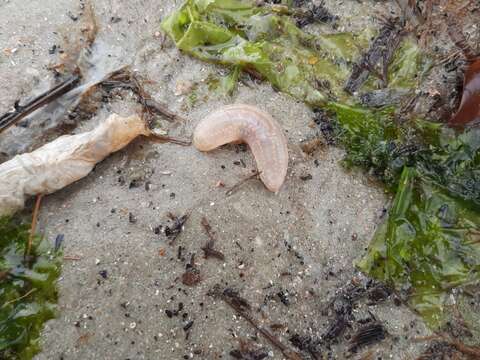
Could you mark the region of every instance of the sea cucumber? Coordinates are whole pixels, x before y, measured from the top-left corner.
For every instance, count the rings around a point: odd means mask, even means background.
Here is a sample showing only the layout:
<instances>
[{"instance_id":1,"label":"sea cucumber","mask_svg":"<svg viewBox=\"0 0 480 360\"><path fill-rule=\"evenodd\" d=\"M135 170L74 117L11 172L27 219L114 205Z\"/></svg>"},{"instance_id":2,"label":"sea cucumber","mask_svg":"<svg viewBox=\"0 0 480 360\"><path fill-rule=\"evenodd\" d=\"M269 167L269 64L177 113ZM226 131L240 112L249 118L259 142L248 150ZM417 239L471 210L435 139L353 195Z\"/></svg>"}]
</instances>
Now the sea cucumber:
<instances>
[{"instance_id":1,"label":"sea cucumber","mask_svg":"<svg viewBox=\"0 0 480 360\"><path fill-rule=\"evenodd\" d=\"M251 105L237 104L226 106L214 111L201 120L194 132L193 143L196 148L201 151L209 151L228 143L240 143L244 142L248 144L254 156L261 179L267 189L273 192L279 191L285 179L288 165L288 157L287 140L279 124L267 113Z\"/></svg>"}]
</instances>

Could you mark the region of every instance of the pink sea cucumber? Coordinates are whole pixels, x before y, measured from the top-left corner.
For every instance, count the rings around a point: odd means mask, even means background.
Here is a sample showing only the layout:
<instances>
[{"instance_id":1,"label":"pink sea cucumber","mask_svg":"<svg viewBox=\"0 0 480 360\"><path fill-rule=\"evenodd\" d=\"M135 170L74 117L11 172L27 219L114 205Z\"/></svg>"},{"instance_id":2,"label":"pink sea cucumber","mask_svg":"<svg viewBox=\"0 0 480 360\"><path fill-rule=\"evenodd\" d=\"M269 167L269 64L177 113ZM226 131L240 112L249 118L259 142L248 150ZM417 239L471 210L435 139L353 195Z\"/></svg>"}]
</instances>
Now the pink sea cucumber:
<instances>
[{"instance_id":1,"label":"pink sea cucumber","mask_svg":"<svg viewBox=\"0 0 480 360\"><path fill-rule=\"evenodd\" d=\"M255 158L260 177L267 189L273 192L279 191L285 179L288 165L288 157L287 140L279 124L267 113L251 105L236 104L222 107L214 111L201 120L194 132L193 143L196 148L201 151L209 151L225 144L235 142L248 144Z\"/></svg>"}]
</instances>

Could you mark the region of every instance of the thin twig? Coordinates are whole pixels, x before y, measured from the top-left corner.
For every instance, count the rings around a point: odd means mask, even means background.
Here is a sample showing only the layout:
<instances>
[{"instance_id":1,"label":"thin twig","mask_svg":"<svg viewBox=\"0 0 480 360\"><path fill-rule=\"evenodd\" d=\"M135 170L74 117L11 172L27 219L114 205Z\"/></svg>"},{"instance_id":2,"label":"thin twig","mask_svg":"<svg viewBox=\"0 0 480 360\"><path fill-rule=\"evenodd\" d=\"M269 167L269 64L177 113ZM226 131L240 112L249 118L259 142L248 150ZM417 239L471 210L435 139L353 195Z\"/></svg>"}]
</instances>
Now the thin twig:
<instances>
[{"instance_id":1,"label":"thin twig","mask_svg":"<svg viewBox=\"0 0 480 360\"><path fill-rule=\"evenodd\" d=\"M153 138L151 139L157 140L161 142L167 142L172 143L183 146L190 146L192 142L190 141L192 140L185 140L167 136L156 134L152 132L148 135L148 138Z\"/></svg>"},{"instance_id":2,"label":"thin twig","mask_svg":"<svg viewBox=\"0 0 480 360\"><path fill-rule=\"evenodd\" d=\"M287 359L292 360L303 360L302 356L296 352L290 349L286 346L273 334L271 332L260 325L247 313L244 310L244 309L238 302L234 301L228 296L221 292L217 293L223 301L233 309L237 312L237 314L245 319L273 345L278 348Z\"/></svg>"},{"instance_id":3,"label":"thin twig","mask_svg":"<svg viewBox=\"0 0 480 360\"><path fill-rule=\"evenodd\" d=\"M229 189L226 193L227 197L231 195L240 188L243 184L252 179L258 176L262 172L260 172L257 170L255 170L255 172L251 174L251 175L244 179L243 179Z\"/></svg>"},{"instance_id":4,"label":"thin twig","mask_svg":"<svg viewBox=\"0 0 480 360\"><path fill-rule=\"evenodd\" d=\"M32 221L26 252L26 256L27 258L30 254L31 250L34 236L35 235L38 216L38 214L40 207L43 194L38 194L36 200L34 209L32 217Z\"/></svg>"},{"instance_id":5,"label":"thin twig","mask_svg":"<svg viewBox=\"0 0 480 360\"><path fill-rule=\"evenodd\" d=\"M30 114L41 107L53 101L62 96L77 86L81 78L77 75L66 80L40 95L25 105L20 105L16 104L14 110L5 114L0 117L0 133L11 127Z\"/></svg>"},{"instance_id":6,"label":"thin twig","mask_svg":"<svg viewBox=\"0 0 480 360\"><path fill-rule=\"evenodd\" d=\"M82 259L81 257L77 256L75 256L67 255L63 257L64 260L68 260L77 261Z\"/></svg>"},{"instance_id":7,"label":"thin twig","mask_svg":"<svg viewBox=\"0 0 480 360\"><path fill-rule=\"evenodd\" d=\"M8 301L7 302L3 304L2 308L7 306L11 304L21 300L27 297L37 290L37 288L32 288L32 289L22 296L18 298Z\"/></svg>"}]
</instances>

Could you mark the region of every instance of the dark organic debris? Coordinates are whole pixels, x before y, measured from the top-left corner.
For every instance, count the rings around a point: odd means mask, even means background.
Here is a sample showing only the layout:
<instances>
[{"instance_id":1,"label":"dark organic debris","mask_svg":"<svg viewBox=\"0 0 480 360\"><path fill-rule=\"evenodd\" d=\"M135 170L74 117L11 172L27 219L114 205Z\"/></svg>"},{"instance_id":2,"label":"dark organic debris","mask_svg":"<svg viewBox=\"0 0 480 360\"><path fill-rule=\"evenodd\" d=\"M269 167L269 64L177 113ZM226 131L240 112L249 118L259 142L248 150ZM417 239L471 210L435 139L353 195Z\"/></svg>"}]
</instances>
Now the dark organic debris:
<instances>
[{"instance_id":1,"label":"dark organic debris","mask_svg":"<svg viewBox=\"0 0 480 360\"><path fill-rule=\"evenodd\" d=\"M287 326L283 324L277 323L276 324L272 324L271 323L270 328L275 331L279 330L283 330L287 329Z\"/></svg>"},{"instance_id":2,"label":"dark organic debris","mask_svg":"<svg viewBox=\"0 0 480 360\"><path fill-rule=\"evenodd\" d=\"M385 300L389 297L392 293L391 289L384 285L385 284L378 284L370 288L367 292L367 296L370 301L369 305L373 305Z\"/></svg>"},{"instance_id":3,"label":"dark organic debris","mask_svg":"<svg viewBox=\"0 0 480 360\"><path fill-rule=\"evenodd\" d=\"M353 65L352 73L346 83L344 90L351 94L355 93L367 80L369 75L373 74L382 80L384 86L387 87L387 77L388 67L392 59L394 54L402 39L403 35L403 27L398 19L393 18L386 22L384 26L380 29L379 34L373 41L368 50L357 63ZM378 71L377 64L381 62L383 67Z\"/></svg>"},{"instance_id":4,"label":"dark organic debris","mask_svg":"<svg viewBox=\"0 0 480 360\"><path fill-rule=\"evenodd\" d=\"M282 303L286 306L289 306L290 304L290 299L288 291L282 291L284 290L277 292L277 295Z\"/></svg>"},{"instance_id":5,"label":"dark organic debris","mask_svg":"<svg viewBox=\"0 0 480 360\"><path fill-rule=\"evenodd\" d=\"M130 90L137 95L137 99L144 109L144 116L150 116L150 123L154 114L160 115L171 121L179 121L186 122L184 118L168 109L168 106L155 100L146 92L138 75L125 68L111 75L108 80L102 82L102 87L109 91L115 88L121 88L126 90Z\"/></svg>"},{"instance_id":6,"label":"dark organic debris","mask_svg":"<svg viewBox=\"0 0 480 360\"><path fill-rule=\"evenodd\" d=\"M317 107L314 111L314 122L319 126L323 136L327 144L331 145L335 144L335 133L331 118L325 110Z\"/></svg>"},{"instance_id":7,"label":"dark organic debris","mask_svg":"<svg viewBox=\"0 0 480 360\"><path fill-rule=\"evenodd\" d=\"M226 288L223 292L223 296L225 297L229 300L229 304L231 303L235 309L238 309L242 311L250 310L252 308L251 307L247 300L246 300L239 295L238 291L235 290L231 288Z\"/></svg>"},{"instance_id":8,"label":"dark organic debris","mask_svg":"<svg viewBox=\"0 0 480 360\"><path fill-rule=\"evenodd\" d=\"M172 310L168 309L165 310L165 313L168 318L172 318L178 316L180 312L184 309L184 305L181 301L178 305L177 309Z\"/></svg>"},{"instance_id":9,"label":"dark organic debris","mask_svg":"<svg viewBox=\"0 0 480 360\"><path fill-rule=\"evenodd\" d=\"M52 55L56 53L57 49L57 45L55 43L48 51L50 55Z\"/></svg>"},{"instance_id":10,"label":"dark organic debris","mask_svg":"<svg viewBox=\"0 0 480 360\"><path fill-rule=\"evenodd\" d=\"M451 345L446 342L442 341L433 341L428 347L416 360L437 360L450 359L454 359L454 357L457 353L455 349Z\"/></svg>"},{"instance_id":11,"label":"dark organic debris","mask_svg":"<svg viewBox=\"0 0 480 360\"><path fill-rule=\"evenodd\" d=\"M183 252L184 248L181 246L179 246L177 250L177 259L182 261L185 262L185 257L184 259Z\"/></svg>"},{"instance_id":12,"label":"dark organic debris","mask_svg":"<svg viewBox=\"0 0 480 360\"><path fill-rule=\"evenodd\" d=\"M335 340L342 334L349 324L350 319L349 318L348 320L346 315L341 315L337 314L337 315L334 320L335 321L330 322L329 326L326 331L323 337L327 342L331 342L331 341ZM351 317L351 312L347 314Z\"/></svg>"},{"instance_id":13,"label":"dark organic debris","mask_svg":"<svg viewBox=\"0 0 480 360\"><path fill-rule=\"evenodd\" d=\"M268 357L268 352L257 344L255 344L250 341L246 341L239 338L239 348L234 350L230 351L230 356L235 359L248 360L260 360L264 359Z\"/></svg>"},{"instance_id":14,"label":"dark organic debris","mask_svg":"<svg viewBox=\"0 0 480 360\"><path fill-rule=\"evenodd\" d=\"M211 257L221 260L225 260L225 257L223 253L213 248L214 241L209 240L205 246L201 248L204 253L204 257L207 259Z\"/></svg>"},{"instance_id":15,"label":"dark organic debris","mask_svg":"<svg viewBox=\"0 0 480 360\"><path fill-rule=\"evenodd\" d=\"M314 360L322 359L321 348L321 340L308 336L300 336L299 334L295 334L289 338L290 342L296 347L300 350L306 352L310 354Z\"/></svg>"},{"instance_id":16,"label":"dark organic debris","mask_svg":"<svg viewBox=\"0 0 480 360\"><path fill-rule=\"evenodd\" d=\"M349 351L356 352L359 348L379 342L385 339L387 333L383 325L378 323L373 323L364 326L358 330L356 334L351 338L350 344Z\"/></svg>"},{"instance_id":17,"label":"dark organic debris","mask_svg":"<svg viewBox=\"0 0 480 360\"><path fill-rule=\"evenodd\" d=\"M150 95L144 90L139 77L135 74L127 67L123 67L117 70L107 74L101 79L93 82L89 79L83 77L81 71L81 66L76 63L80 61L81 55L76 54L72 55L75 59L71 60L74 65L70 66L67 72L74 75L65 74L61 76L66 79L24 105L20 105L18 100L14 105L14 109L0 117L0 134L11 126L17 124L21 125L20 121L35 111L49 104L51 107L64 106L62 102L53 102L73 90L79 92L76 96L79 100L75 106L71 105L72 109L65 108L65 110L71 110L69 117L74 117L83 111L89 114L95 112L98 108L98 103L105 100L113 89L119 88L132 91L137 96L137 100L142 106L144 112L143 117L150 126L153 125L154 115L160 115L172 121L177 120L185 121L185 119L169 110L167 106L152 99ZM159 135L152 131L150 138L161 141L174 143L185 146L190 145L190 140L184 140L172 138L167 136ZM96 36L96 23L92 19L91 32L86 34L87 40L87 47L82 49L87 53L91 52L90 48ZM104 90L107 94L102 97L94 97L98 88ZM88 84L86 90L79 91L79 85ZM86 105L86 109L80 108ZM84 104L89 100L89 104Z\"/></svg>"},{"instance_id":18,"label":"dark organic debris","mask_svg":"<svg viewBox=\"0 0 480 360\"><path fill-rule=\"evenodd\" d=\"M190 263L186 265L186 271L182 276L182 283L185 285L190 286L194 286L198 284L201 280L201 276L200 271L195 265L195 258L194 253L191 257Z\"/></svg>"},{"instance_id":19,"label":"dark organic debris","mask_svg":"<svg viewBox=\"0 0 480 360\"><path fill-rule=\"evenodd\" d=\"M190 286L194 286L198 284L201 280L201 277L199 272L198 269L194 268L189 268L182 276L182 283L185 285Z\"/></svg>"},{"instance_id":20,"label":"dark organic debris","mask_svg":"<svg viewBox=\"0 0 480 360\"><path fill-rule=\"evenodd\" d=\"M138 221L137 220L136 216L132 213L130 211L129 216L129 222L133 224L134 224Z\"/></svg>"},{"instance_id":21,"label":"dark organic debris","mask_svg":"<svg viewBox=\"0 0 480 360\"><path fill-rule=\"evenodd\" d=\"M259 350L249 351L242 351L237 349L235 350L230 351L230 356L236 359L247 360L260 360L264 359L268 357L268 353L260 349Z\"/></svg>"},{"instance_id":22,"label":"dark organic debris","mask_svg":"<svg viewBox=\"0 0 480 360\"><path fill-rule=\"evenodd\" d=\"M103 270L99 271L99 275L104 279L107 279L108 278L108 274L107 270Z\"/></svg>"},{"instance_id":23,"label":"dark organic debris","mask_svg":"<svg viewBox=\"0 0 480 360\"><path fill-rule=\"evenodd\" d=\"M476 52L469 43L465 35L462 30L462 25L458 21L457 16L452 16L452 14L447 14L445 18L447 25L448 34L455 45L459 48L463 55L467 60L472 61L478 58L478 54Z\"/></svg>"},{"instance_id":24,"label":"dark organic debris","mask_svg":"<svg viewBox=\"0 0 480 360\"><path fill-rule=\"evenodd\" d=\"M343 333L353 320L352 311L356 302L363 298L368 297L371 303L375 304L387 298L388 289L379 283L368 279L357 280L354 278L343 290L339 292L329 304L329 308L333 311L334 317L331 321L326 331L322 336L323 340L330 342L334 340Z\"/></svg>"},{"instance_id":25,"label":"dark organic debris","mask_svg":"<svg viewBox=\"0 0 480 360\"><path fill-rule=\"evenodd\" d=\"M323 0L318 3L310 2L308 5L301 9L301 11L295 12L294 16L296 19L297 26L301 28L309 24L317 22L324 23L333 23L338 20L338 17L331 14L331 12L325 7L325 3Z\"/></svg>"},{"instance_id":26,"label":"dark organic debris","mask_svg":"<svg viewBox=\"0 0 480 360\"><path fill-rule=\"evenodd\" d=\"M222 291L219 285L216 285L209 293L210 295L221 298L224 302L237 312L237 314L247 320L249 324L265 337L269 342L282 352L285 357L290 360L302 360L303 358L301 355L285 346L277 337L266 328L261 325L250 315L249 310L251 308L247 301L239 296L238 292L230 288L228 288Z\"/></svg>"},{"instance_id":27,"label":"dark organic debris","mask_svg":"<svg viewBox=\"0 0 480 360\"><path fill-rule=\"evenodd\" d=\"M187 322L183 328L184 331L187 332L191 329L194 324L194 322L195 321L191 320Z\"/></svg>"},{"instance_id":28,"label":"dark organic debris","mask_svg":"<svg viewBox=\"0 0 480 360\"><path fill-rule=\"evenodd\" d=\"M291 252L299 261L300 259L300 264L303 265L305 264L305 259L303 255L297 250L295 248L286 238L284 241L284 244L288 252Z\"/></svg>"},{"instance_id":29,"label":"dark organic debris","mask_svg":"<svg viewBox=\"0 0 480 360\"><path fill-rule=\"evenodd\" d=\"M173 226L166 226L164 230L166 237L170 239L170 244L173 244L177 238L183 230L184 225L188 218L188 215L186 214L180 217L178 217L171 213L169 213L168 216L173 222Z\"/></svg>"},{"instance_id":30,"label":"dark organic debris","mask_svg":"<svg viewBox=\"0 0 480 360\"><path fill-rule=\"evenodd\" d=\"M64 234L58 234L55 239L54 247L54 251L59 251L64 241Z\"/></svg>"},{"instance_id":31,"label":"dark organic debris","mask_svg":"<svg viewBox=\"0 0 480 360\"><path fill-rule=\"evenodd\" d=\"M141 186L140 185L139 179L132 179L129 184L129 189L137 188Z\"/></svg>"},{"instance_id":32,"label":"dark organic debris","mask_svg":"<svg viewBox=\"0 0 480 360\"><path fill-rule=\"evenodd\" d=\"M71 20L75 22L78 21L79 17L75 15L70 11L69 12L68 10L67 15Z\"/></svg>"},{"instance_id":33,"label":"dark organic debris","mask_svg":"<svg viewBox=\"0 0 480 360\"><path fill-rule=\"evenodd\" d=\"M301 142L300 146L303 152L308 155L312 155L317 149L323 145L322 141L321 140L318 136L314 137L314 138Z\"/></svg>"},{"instance_id":34,"label":"dark organic debris","mask_svg":"<svg viewBox=\"0 0 480 360\"><path fill-rule=\"evenodd\" d=\"M419 7L418 6L416 1L408 0L396 0L397 3L401 10L402 10L403 18L409 21L413 26L417 26L424 23L425 20Z\"/></svg>"},{"instance_id":35,"label":"dark organic debris","mask_svg":"<svg viewBox=\"0 0 480 360\"><path fill-rule=\"evenodd\" d=\"M213 248L216 240L215 233L213 232L211 227L206 217L202 217L201 223L207 234L209 238L209 241L201 248L204 253L204 257L207 259L210 257L216 258L220 260L225 260L225 257L223 253Z\"/></svg>"}]
</instances>

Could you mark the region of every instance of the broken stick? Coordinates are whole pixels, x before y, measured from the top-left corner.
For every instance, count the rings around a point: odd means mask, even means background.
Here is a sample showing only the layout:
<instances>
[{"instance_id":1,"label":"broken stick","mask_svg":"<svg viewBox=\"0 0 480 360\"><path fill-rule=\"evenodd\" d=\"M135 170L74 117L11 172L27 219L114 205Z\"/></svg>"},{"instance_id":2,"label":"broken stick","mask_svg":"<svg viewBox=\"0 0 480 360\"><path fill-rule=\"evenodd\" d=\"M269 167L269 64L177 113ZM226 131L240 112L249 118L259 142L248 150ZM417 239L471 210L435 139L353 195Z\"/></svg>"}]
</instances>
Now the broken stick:
<instances>
[{"instance_id":1,"label":"broken stick","mask_svg":"<svg viewBox=\"0 0 480 360\"><path fill-rule=\"evenodd\" d=\"M43 194L41 193L37 195L34 209L32 217L32 222L28 240L25 256L27 259L30 254L32 246L33 240L36 230L36 226L42 198L43 198Z\"/></svg>"},{"instance_id":2,"label":"broken stick","mask_svg":"<svg viewBox=\"0 0 480 360\"><path fill-rule=\"evenodd\" d=\"M76 75L64 81L45 92L24 105L15 104L13 111L7 113L0 117L0 133L11 127L30 114L41 107L57 99L67 93L78 85L80 81L80 76Z\"/></svg>"}]
</instances>

